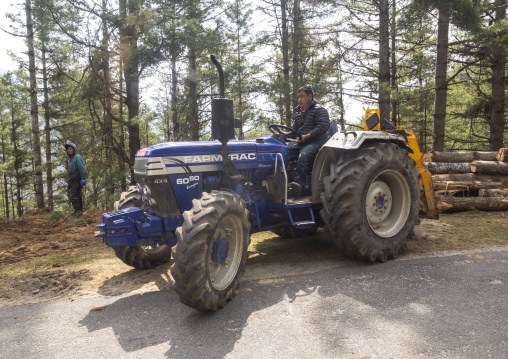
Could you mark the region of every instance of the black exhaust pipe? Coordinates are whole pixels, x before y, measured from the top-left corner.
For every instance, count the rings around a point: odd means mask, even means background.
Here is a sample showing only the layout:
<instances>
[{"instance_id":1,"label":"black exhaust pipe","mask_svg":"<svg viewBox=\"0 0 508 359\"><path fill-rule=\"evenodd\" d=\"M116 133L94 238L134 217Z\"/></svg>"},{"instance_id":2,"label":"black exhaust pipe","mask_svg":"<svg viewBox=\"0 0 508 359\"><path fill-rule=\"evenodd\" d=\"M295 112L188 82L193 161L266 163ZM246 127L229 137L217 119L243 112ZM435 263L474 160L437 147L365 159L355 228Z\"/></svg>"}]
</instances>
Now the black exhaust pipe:
<instances>
[{"instance_id":1,"label":"black exhaust pipe","mask_svg":"<svg viewBox=\"0 0 508 359\"><path fill-rule=\"evenodd\" d=\"M224 79L223 70L220 64L217 60L214 55L211 55L210 57L212 62L216 67L218 71L219 81L219 98L225 98L225 90Z\"/></svg>"}]
</instances>

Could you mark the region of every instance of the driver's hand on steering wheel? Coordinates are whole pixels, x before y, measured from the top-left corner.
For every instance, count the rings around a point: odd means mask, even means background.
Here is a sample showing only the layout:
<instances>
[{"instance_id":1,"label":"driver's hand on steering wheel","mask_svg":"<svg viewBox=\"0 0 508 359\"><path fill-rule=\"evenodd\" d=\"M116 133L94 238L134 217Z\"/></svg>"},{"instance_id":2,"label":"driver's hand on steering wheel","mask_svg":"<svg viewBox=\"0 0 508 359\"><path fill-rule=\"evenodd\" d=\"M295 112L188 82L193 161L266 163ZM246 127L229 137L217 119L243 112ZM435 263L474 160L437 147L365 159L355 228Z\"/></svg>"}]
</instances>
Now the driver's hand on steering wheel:
<instances>
[{"instance_id":1,"label":"driver's hand on steering wheel","mask_svg":"<svg viewBox=\"0 0 508 359\"><path fill-rule=\"evenodd\" d=\"M303 143L307 141L310 137L310 133L307 134L303 135L302 134L301 138L297 138L297 143Z\"/></svg>"}]
</instances>

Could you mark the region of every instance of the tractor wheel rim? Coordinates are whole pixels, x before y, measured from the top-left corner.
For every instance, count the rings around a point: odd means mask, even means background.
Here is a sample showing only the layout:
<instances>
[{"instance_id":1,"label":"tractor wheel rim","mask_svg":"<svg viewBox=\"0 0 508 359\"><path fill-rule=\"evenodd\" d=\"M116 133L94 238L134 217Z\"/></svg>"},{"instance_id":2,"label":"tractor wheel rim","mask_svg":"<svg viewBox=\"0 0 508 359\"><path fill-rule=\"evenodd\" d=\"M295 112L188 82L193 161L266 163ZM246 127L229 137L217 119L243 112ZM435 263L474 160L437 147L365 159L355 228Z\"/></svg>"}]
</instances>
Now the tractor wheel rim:
<instances>
[{"instance_id":1,"label":"tractor wheel rim","mask_svg":"<svg viewBox=\"0 0 508 359\"><path fill-rule=\"evenodd\" d=\"M394 236L403 228L409 215L411 204L411 196L409 184L404 176L395 170L387 170L380 173L370 184L366 194L365 203L365 211L368 223L373 232L380 237L387 238Z\"/></svg>"},{"instance_id":2,"label":"tractor wheel rim","mask_svg":"<svg viewBox=\"0 0 508 359\"><path fill-rule=\"evenodd\" d=\"M224 238L228 240L229 244L229 249L227 257L224 263L220 264L213 261L211 257L211 245L210 248L210 254L208 258L208 268L209 276L212 286L217 290L223 290L227 288L235 278L239 268L243 251L243 234L242 225L240 219L235 215L230 214L224 217L215 230L211 243L213 244L217 238Z\"/></svg>"}]
</instances>

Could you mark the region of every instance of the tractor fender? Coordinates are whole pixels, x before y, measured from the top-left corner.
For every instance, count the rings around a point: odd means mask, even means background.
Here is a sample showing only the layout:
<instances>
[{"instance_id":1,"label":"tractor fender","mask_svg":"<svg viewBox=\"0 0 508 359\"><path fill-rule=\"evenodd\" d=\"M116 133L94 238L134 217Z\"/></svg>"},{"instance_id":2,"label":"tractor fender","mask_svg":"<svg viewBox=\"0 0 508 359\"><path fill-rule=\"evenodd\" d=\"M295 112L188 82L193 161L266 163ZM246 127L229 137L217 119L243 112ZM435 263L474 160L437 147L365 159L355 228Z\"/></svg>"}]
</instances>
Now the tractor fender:
<instances>
[{"instance_id":1,"label":"tractor fender","mask_svg":"<svg viewBox=\"0 0 508 359\"><path fill-rule=\"evenodd\" d=\"M377 142L385 142L395 143L408 150L409 153L414 153L408 143L406 133L402 131L384 132L386 131L342 131L334 134L322 147L317 155L313 165L311 186L312 190L312 204L320 204L320 193L324 191L323 179L330 174L330 164L338 162L338 153L341 151L350 151L358 149L367 143L371 144Z\"/></svg>"},{"instance_id":2,"label":"tractor fender","mask_svg":"<svg viewBox=\"0 0 508 359\"><path fill-rule=\"evenodd\" d=\"M408 144L407 138L404 131L391 132L377 131L346 131L335 133L324 145L323 147L329 147L338 149L351 150L361 148L364 142L392 142L406 147L411 153L412 151Z\"/></svg>"}]
</instances>

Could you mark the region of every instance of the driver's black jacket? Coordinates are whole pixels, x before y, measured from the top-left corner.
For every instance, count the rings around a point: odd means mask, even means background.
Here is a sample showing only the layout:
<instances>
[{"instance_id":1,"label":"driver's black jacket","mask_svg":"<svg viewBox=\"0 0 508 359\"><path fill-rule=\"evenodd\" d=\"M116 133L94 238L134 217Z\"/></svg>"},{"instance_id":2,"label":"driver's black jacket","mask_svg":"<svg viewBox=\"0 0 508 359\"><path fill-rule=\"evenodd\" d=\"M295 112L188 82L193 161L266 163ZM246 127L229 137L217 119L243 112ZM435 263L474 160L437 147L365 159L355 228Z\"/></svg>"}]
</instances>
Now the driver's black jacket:
<instances>
[{"instance_id":1,"label":"driver's black jacket","mask_svg":"<svg viewBox=\"0 0 508 359\"><path fill-rule=\"evenodd\" d=\"M307 142L319 140L327 140L327 134L330 124L328 111L314 100L313 100L307 110L304 113L299 105L295 109L295 114L293 120L293 129L296 130L299 134L303 135L310 133L310 138Z\"/></svg>"}]
</instances>

